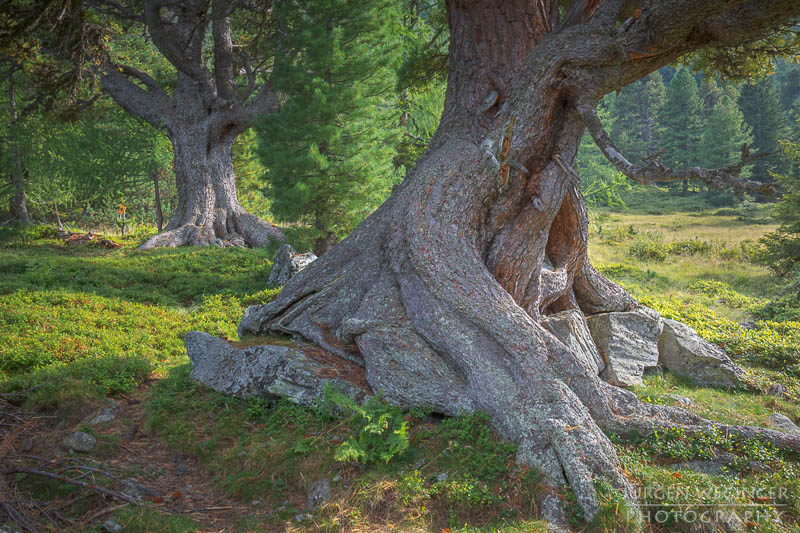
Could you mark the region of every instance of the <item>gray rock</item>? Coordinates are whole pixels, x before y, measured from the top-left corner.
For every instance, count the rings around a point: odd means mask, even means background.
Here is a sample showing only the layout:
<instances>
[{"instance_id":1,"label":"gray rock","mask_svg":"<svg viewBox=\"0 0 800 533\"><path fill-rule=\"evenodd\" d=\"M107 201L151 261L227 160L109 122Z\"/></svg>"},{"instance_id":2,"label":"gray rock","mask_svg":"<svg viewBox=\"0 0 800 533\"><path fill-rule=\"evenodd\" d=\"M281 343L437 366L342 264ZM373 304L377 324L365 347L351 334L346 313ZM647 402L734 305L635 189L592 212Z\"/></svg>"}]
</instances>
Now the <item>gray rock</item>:
<instances>
[{"instance_id":1,"label":"gray rock","mask_svg":"<svg viewBox=\"0 0 800 533\"><path fill-rule=\"evenodd\" d=\"M70 450L82 452L90 452L96 445L96 441L95 437L88 433L81 431L76 431L65 438L63 442L64 446Z\"/></svg>"},{"instance_id":2,"label":"gray rock","mask_svg":"<svg viewBox=\"0 0 800 533\"><path fill-rule=\"evenodd\" d=\"M605 367L605 363L592 338L586 319L580 310L567 310L549 316L543 319L540 324L573 351L581 360L582 365L591 369L595 375L599 375Z\"/></svg>"},{"instance_id":3,"label":"gray rock","mask_svg":"<svg viewBox=\"0 0 800 533\"><path fill-rule=\"evenodd\" d=\"M664 323L657 311L644 307L640 307L632 311L603 313L587 317L588 326L594 341L605 361L605 368L601 374L602 378L612 384L620 386L641 385L645 369L657 366L659 360L658 343Z\"/></svg>"},{"instance_id":4,"label":"gray rock","mask_svg":"<svg viewBox=\"0 0 800 533\"><path fill-rule=\"evenodd\" d=\"M292 277L302 270L312 262L317 259L317 256L311 252L300 254L289 244L284 244L278 250L275 257L268 281L269 285L278 286L283 285Z\"/></svg>"},{"instance_id":5,"label":"gray rock","mask_svg":"<svg viewBox=\"0 0 800 533\"><path fill-rule=\"evenodd\" d=\"M111 398L105 398L104 402L107 407L114 410L119 409L120 405L117 401Z\"/></svg>"},{"instance_id":6,"label":"gray rock","mask_svg":"<svg viewBox=\"0 0 800 533\"><path fill-rule=\"evenodd\" d=\"M117 417L113 409L106 407L97 415L90 420L90 425L97 425L105 423L112 421Z\"/></svg>"},{"instance_id":7,"label":"gray rock","mask_svg":"<svg viewBox=\"0 0 800 533\"><path fill-rule=\"evenodd\" d=\"M768 420L771 426L775 429L792 434L800 435L800 428L791 419L784 415L776 412L769 416Z\"/></svg>"},{"instance_id":8,"label":"gray rock","mask_svg":"<svg viewBox=\"0 0 800 533\"><path fill-rule=\"evenodd\" d=\"M300 522L308 520L312 520L313 518L312 514L307 512L305 513L301 513L295 516L295 521Z\"/></svg>"},{"instance_id":9,"label":"gray rock","mask_svg":"<svg viewBox=\"0 0 800 533\"><path fill-rule=\"evenodd\" d=\"M192 368L191 378L221 393L241 398L286 396L290 401L311 407L321 397L326 383L330 383L357 402L361 402L369 392L362 383L332 376L331 361L319 361L297 348L277 345L257 345L239 348L226 341L203 332L191 331L184 338ZM356 374L364 372L356 365L340 359L335 366L343 371L339 374Z\"/></svg>"},{"instance_id":10,"label":"gray rock","mask_svg":"<svg viewBox=\"0 0 800 533\"><path fill-rule=\"evenodd\" d=\"M436 476L437 483L438 482L443 482L447 480L449 478L448 477L447 473L443 472Z\"/></svg>"},{"instance_id":11,"label":"gray rock","mask_svg":"<svg viewBox=\"0 0 800 533\"><path fill-rule=\"evenodd\" d=\"M777 397L788 400L792 398L789 392L787 387L779 383L775 383L769 387L767 392L769 395Z\"/></svg>"},{"instance_id":12,"label":"gray rock","mask_svg":"<svg viewBox=\"0 0 800 533\"><path fill-rule=\"evenodd\" d=\"M691 328L680 322L664 318L664 329L658 344L660 363L671 372L689 379L697 385L719 387L740 387L744 385L744 372L738 365L734 364L724 351L717 346L703 339Z\"/></svg>"},{"instance_id":13,"label":"gray rock","mask_svg":"<svg viewBox=\"0 0 800 533\"><path fill-rule=\"evenodd\" d=\"M118 532L123 530L123 526L119 524L116 520L112 519L108 519L110 520L105 521L102 526L104 531L112 533Z\"/></svg>"},{"instance_id":14,"label":"gray rock","mask_svg":"<svg viewBox=\"0 0 800 533\"><path fill-rule=\"evenodd\" d=\"M307 508L312 511L315 510L329 501L331 497L331 487L330 482L326 479L320 479L313 483L309 490L307 498Z\"/></svg>"},{"instance_id":15,"label":"gray rock","mask_svg":"<svg viewBox=\"0 0 800 533\"><path fill-rule=\"evenodd\" d=\"M696 407L696 403L694 401L687 397L676 394L667 394L666 396L672 399L678 403L681 407L685 408L689 408Z\"/></svg>"},{"instance_id":16,"label":"gray rock","mask_svg":"<svg viewBox=\"0 0 800 533\"><path fill-rule=\"evenodd\" d=\"M153 498L159 496L159 493L155 490L147 486L132 479L129 478L122 481L122 492L138 501L148 498Z\"/></svg>"}]
</instances>

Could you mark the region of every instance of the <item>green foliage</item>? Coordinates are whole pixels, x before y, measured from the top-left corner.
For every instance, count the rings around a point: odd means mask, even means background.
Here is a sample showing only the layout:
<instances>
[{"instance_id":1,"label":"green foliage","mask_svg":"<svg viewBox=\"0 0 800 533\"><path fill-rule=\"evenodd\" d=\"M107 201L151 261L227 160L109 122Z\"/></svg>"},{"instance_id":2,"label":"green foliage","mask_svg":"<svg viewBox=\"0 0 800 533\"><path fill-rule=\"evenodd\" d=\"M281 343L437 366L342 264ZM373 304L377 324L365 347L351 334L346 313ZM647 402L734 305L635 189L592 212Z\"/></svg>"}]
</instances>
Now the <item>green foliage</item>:
<instances>
[{"instance_id":1,"label":"green foliage","mask_svg":"<svg viewBox=\"0 0 800 533\"><path fill-rule=\"evenodd\" d=\"M323 402L328 402L352 416L352 432L344 443L336 450L335 457L338 461L368 464L380 461L387 463L393 458L404 453L409 448L408 425L403 417L401 408L388 405L379 395L372 396L362 407L355 403L352 399L326 385Z\"/></svg>"},{"instance_id":2,"label":"green foliage","mask_svg":"<svg viewBox=\"0 0 800 533\"><path fill-rule=\"evenodd\" d=\"M700 163L704 166L710 168L726 167L737 163L740 158L742 144L751 144L752 140L748 134L749 128L744 122L743 116L734 99L727 95L723 95L712 108L707 124L703 131L700 147Z\"/></svg>"},{"instance_id":3,"label":"green foliage","mask_svg":"<svg viewBox=\"0 0 800 533\"><path fill-rule=\"evenodd\" d=\"M763 258L764 262L778 274L789 277L793 274L796 279L799 275L800 267L800 172L776 175L785 193L775 209L775 218L782 224L776 232L768 234L762 241L766 247L766 253ZM800 164L800 142L785 143L785 151L796 163Z\"/></svg>"},{"instance_id":4,"label":"green foliage","mask_svg":"<svg viewBox=\"0 0 800 533\"><path fill-rule=\"evenodd\" d=\"M259 154L265 167L272 213L279 221L304 223L316 239L343 238L385 198L397 180L393 166L394 146L400 131L393 95L400 48L396 30L401 18L396 0L360 0L356 2L306 0L276 4L273 15L286 34L271 77L273 87L287 96L279 111L264 116L257 125L260 145Z\"/></svg>"},{"instance_id":5,"label":"green foliage","mask_svg":"<svg viewBox=\"0 0 800 533\"><path fill-rule=\"evenodd\" d=\"M781 452L774 445L759 439L734 436L715 428L692 432L687 432L683 427L675 426L656 431L644 441L644 449L657 456L678 459L712 459L716 457L719 449L735 453L747 459L768 463L778 460Z\"/></svg>"},{"instance_id":6,"label":"green foliage","mask_svg":"<svg viewBox=\"0 0 800 533\"><path fill-rule=\"evenodd\" d=\"M445 419L440 426L440 436L448 442L448 453L443 462L451 467L468 474L481 482L495 480L505 472L513 462L517 447L498 438L490 429L488 415L480 411L470 415Z\"/></svg>"},{"instance_id":7,"label":"green foliage","mask_svg":"<svg viewBox=\"0 0 800 533\"><path fill-rule=\"evenodd\" d=\"M427 148L430 141L438 126L444 104L445 84L429 83L421 88L412 88L406 91L401 100L403 111L401 120L404 124L405 133L397 146L397 154L394 160L394 166L401 167L401 172L410 170Z\"/></svg>"},{"instance_id":8,"label":"green foliage","mask_svg":"<svg viewBox=\"0 0 800 533\"><path fill-rule=\"evenodd\" d=\"M636 165L643 157L660 149L662 130L659 120L659 116L664 105L666 97L666 90L660 72L656 71L648 76L628 85L621 89L614 99L611 108L614 119L612 124L605 122L612 138L617 146L628 159Z\"/></svg>"},{"instance_id":9,"label":"green foliage","mask_svg":"<svg viewBox=\"0 0 800 533\"><path fill-rule=\"evenodd\" d=\"M665 151L663 157L664 163L673 167L689 167L696 166L699 162L699 146L703 129L702 110L696 81L687 68L683 67L674 76L667 91L667 97L660 116L664 131L664 145Z\"/></svg>"},{"instance_id":10,"label":"green foliage","mask_svg":"<svg viewBox=\"0 0 800 533\"><path fill-rule=\"evenodd\" d=\"M246 301L266 302L275 297L277 290L248 294L253 287L265 286L269 266L265 251L257 250L193 248L142 253L127 247L115 251L67 248L50 240L52 228L34 226L4 233L0 251L0 327L4 333L4 341L0 347L0 390L17 390L43 384L29 399L31 407L51 407L67 400L64 395L71 392L93 395L128 393L157 371L185 357L183 334L194 329L233 338Z\"/></svg>"},{"instance_id":11,"label":"green foliage","mask_svg":"<svg viewBox=\"0 0 800 533\"><path fill-rule=\"evenodd\" d=\"M789 139L790 131L784 112L781 108L778 94L772 78L765 78L753 84L743 85L739 99L739 105L745 120L752 130L752 152L757 153L769 153L769 156L758 160L753 166L751 174L752 179L763 182L774 182L771 172L785 173L789 170L790 162L781 148L780 142Z\"/></svg>"},{"instance_id":12,"label":"green foliage","mask_svg":"<svg viewBox=\"0 0 800 533\"><path fill-rule=\"evenodd\" d=\"M647 232L636 238L629 246L628 251L629 255L644 261L661 261L665 260L669 252L669 247L664 242L663 234L656 232Z\"/></svg>"}]
</instances>

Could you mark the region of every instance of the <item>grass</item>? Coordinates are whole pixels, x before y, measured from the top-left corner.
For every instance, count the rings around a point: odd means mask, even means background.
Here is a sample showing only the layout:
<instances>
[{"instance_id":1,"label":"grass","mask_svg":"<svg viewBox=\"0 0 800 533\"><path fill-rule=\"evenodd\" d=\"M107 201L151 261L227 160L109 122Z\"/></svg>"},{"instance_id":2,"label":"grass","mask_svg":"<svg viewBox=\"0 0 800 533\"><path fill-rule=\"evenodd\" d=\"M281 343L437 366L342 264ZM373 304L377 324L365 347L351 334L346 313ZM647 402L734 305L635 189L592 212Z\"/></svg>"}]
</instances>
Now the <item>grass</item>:
<instances>
[{"instance_id":1,"label":"grass","mask_svg":"<svg viewBox=\"0 0 800 533\"><path fill-rule=\"evenodd\" d=\"M26 399L26 410L58 415L58 428L92 430L100 443L92 458L111 461L125 449L119 435L135 423L127 419L91 428L80 422L106 396L141 395L145 433L175 452L198 460L220 496L255 509L232 518L226 527L233 531L546 531L545 523L537 519L538 472L514 466L515 447L496 437L481 414L441 420L422 410L401 414L377 403L367 416L331 417L332 406L323 402L312 410L283 401L246 400L224 397L191 381L182 336L195 329L226 337L243 346L265 342L263 338L238 339L235 330L245 306L270 301L279 291L266 288L272 250L180 249L138 252L132 239L117 250L64 247L46 227L20 231L0 230L0 391L6 392L41 386ZM783 308L780 321L765 320L781 286L767 270L752 261L758 238L775 227L764 223L768 206L711 206L700 196L687 199L694 212L676 212L676 199L657 191L645 208L622 213L592 212L590 256L600 270L666 316L685 321L705 337L724 346L746 369L752 386L747 392L700 388L669 374L649 377L634 391L643 401L676 406L675 393L695 401L694 413L728 423L767 426L770 413L780 412L797 421L800 413L797 403L762 393L777 382L800 394L800 310ZM741 513L756 501L760 508L787 511L778 522L750 516L745 526L757 531L792 531L800 514L797 459L754 443L733 441L721 435L689 436L671 432L654 439L614 442L629 476L640 484L651 529L675 532L686 525L686 513L714 510L722 490ZM201 531L209 528L200 518L167 513L162 507L148 505L118 509L113 517L129 531ZM589 531L634 531L621 496L607 486L597 486L602 511L587 525L569 490L563 494L573 526ZM739 457L730 464L731 475L716 476L677 469L677 462L707 457L711 448L729 449ZM325 506L304 517L308 487L321 478L332 480L332 498ZM337 450L350 441L362 446L372 462L337 460ZM39 482L30 484L30 492L65 497L75 491ZM394 430L373 433L365 424L382 419ZM786 489L770 501L756 500L758 491ZM405 444L385 441L403 423ZM746 467L755 459L769 467L760 473ZM340 459L362 456L338 453ZM389 461L379 458L390 449Z\"/></svg>"}]
</instances>

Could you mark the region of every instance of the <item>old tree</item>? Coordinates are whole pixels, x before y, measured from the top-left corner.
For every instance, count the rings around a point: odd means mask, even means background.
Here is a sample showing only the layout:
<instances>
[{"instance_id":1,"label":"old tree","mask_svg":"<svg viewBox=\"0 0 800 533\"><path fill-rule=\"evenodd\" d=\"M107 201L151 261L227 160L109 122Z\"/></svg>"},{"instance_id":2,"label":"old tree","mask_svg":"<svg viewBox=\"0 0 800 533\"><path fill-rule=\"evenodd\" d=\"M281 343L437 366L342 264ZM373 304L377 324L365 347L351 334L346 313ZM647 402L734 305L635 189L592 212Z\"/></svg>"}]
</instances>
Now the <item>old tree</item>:
<instances>
[{"instance_id":1,"label":"old tree","mask_svg":"<svg viewBox=\"0 0 800 533\"><path fill-rule=\"evenodd\" d=\"M232 160L232 147L237 137L251 127L253 119L276 108L280 100L267 81L275 29L270 27L268 4L222 0L148 1L107 0L66 2L47 0L15 1L0 4L0 33L5 44L1 55L29 71L43 94L63 98L65 86L73 93L88 92L91 78L99 79L101 87L120 107L165 133L173 145L178 205L164 232L143 243L142 248L208 244L218 239L240 245L264 246L273 238L283 238L279 229L246 211L238 202ZM138 31L153 47L132 44ZM152 68L161 58L167 65L163 68Z\"/></svg>"},{"instance_id":2,"label":"old tree","mask_svg":"<svg viewBox=\"0 0 800 533\"><path fill-rule=\"evenodd\" d=\"M598 510L594 481L604 479L633 501L634 491L606 434L643 434L678 423L688 432L704 430L715 424L679 408L640 403L632 393L602 381L579 356L541 325L549 314L575 308L586 315L634 309L638 303L621 288L594 270L587 257L588 222L573 163L585 128L615 166L632 179L643 182L695 179L738 192L760 185L739 178L738 173L752 158L743 148L742 163L725 169L668 169L655 159L636 166L616 150L595 113L596 104L604 96L691 52L708 48L728 48L760 39L777 28L787 28L800 13L796 0L643 0L634 8L622 0L580 0L560 11L556 0L451 1L447 3L451 36L448 84L444 114L429 149L389 199L348 237L288 282L274 303L248 308L240 326L240 335L287 334L315 346L333 373L350 364L364 375L368 389L387 391L387 399L404 404L425 403L448 415L477 408L490 414L497 431L519 444L518 461L541 468L548 486L569 483L588 518ZM760 428L723 426L732 434L766 439L800 450L799 437ZM544 515L554 524L565 524L560 500L550 491L541 504ZM190 357L198 346L189 342Z\"/></svg>"}]
</instances>

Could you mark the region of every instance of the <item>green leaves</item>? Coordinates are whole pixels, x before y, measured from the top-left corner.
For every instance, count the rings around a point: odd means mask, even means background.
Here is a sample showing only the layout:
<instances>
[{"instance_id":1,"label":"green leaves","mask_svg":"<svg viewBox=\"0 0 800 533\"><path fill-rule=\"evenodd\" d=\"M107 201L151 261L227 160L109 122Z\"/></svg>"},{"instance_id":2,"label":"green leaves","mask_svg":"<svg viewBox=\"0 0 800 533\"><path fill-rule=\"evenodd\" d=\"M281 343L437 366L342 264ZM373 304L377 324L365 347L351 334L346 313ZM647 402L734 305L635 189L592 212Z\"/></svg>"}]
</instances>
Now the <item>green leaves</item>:
<instances>
[{"instance_id":1,"label":"green leaves","mask_svg":"<svg viewBox=\"0 0 800 533\"><path fill-rule=\"evenodd\" d=\"M409 447L408 425L400 408L386 404L379 395L372 397L361 407L351 399L330 387L326 386L324 394L324 401L351 415L353 429L347 440L338 447L335 453L335 459L344 462L359 462L365 464L380 462L387 463L393 458L404 453Z\"/></svg>"}]
</instances>

